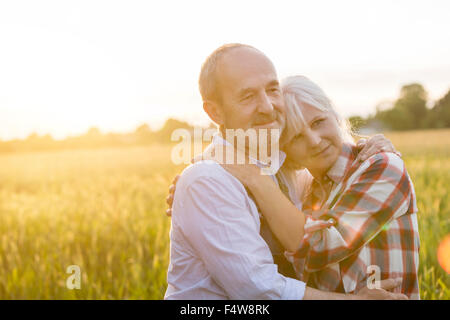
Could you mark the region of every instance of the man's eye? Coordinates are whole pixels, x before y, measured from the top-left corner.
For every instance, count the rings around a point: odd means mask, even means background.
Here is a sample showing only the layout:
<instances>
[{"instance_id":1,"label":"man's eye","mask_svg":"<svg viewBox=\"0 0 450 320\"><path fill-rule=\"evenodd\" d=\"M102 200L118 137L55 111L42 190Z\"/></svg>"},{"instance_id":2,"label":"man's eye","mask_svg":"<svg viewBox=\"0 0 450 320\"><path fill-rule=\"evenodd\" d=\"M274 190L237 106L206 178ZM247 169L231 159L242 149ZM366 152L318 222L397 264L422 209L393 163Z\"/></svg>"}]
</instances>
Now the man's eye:
<instances>
[{"instance_id":1,"label":"man's eye","mask_svg":"<svg viewBox=\"0 0 450 320\"><path fill-rule=\"evenodd\" d=\"M269 92L276 93L280 92L279 91L279 88L275 88L277 87L269 89Z\"/></svg>"},{"instance_id":2,"label":"man's eye","mask_svg":"<svg viewBox=\"0 0 450 320\"><path fill-rule=\"evenodd\" d=\"M252 99L253 98L253 94L250 94L245 96L240 100L243 101L247 101Z\"/></svg>"}]
</instances>

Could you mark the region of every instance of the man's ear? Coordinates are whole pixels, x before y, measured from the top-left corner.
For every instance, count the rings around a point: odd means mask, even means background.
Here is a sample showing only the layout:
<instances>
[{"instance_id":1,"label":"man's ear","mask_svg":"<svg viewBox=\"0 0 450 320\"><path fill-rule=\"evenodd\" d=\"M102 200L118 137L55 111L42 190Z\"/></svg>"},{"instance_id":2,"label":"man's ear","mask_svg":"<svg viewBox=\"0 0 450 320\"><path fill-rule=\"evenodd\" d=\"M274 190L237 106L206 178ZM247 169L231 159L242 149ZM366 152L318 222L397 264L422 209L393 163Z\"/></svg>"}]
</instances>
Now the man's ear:
<instances>
[{"instance_id":1,"label":"man's ear","mask_svg":"<svg viewBox=\"0 0 450 320\"><path fill-rule=\"evenodd\" d=\"M209 100L203 102L203 108L213 122L219 125L223 125L225 117L223 111L222 107L217 102Z\"/></svg>"}]
</instances>

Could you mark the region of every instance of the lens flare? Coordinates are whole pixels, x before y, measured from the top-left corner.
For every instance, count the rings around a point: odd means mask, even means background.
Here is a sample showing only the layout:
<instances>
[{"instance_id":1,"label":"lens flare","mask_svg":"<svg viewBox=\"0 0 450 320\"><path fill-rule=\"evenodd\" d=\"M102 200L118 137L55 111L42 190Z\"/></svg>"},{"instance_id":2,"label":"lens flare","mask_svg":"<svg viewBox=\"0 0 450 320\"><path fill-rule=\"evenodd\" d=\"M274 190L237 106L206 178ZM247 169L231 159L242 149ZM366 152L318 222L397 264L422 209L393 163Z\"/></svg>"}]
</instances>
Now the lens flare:
<instances>
[{"instance_id":1,"label":"lens flare","mask_svg":"<svg viewBox=\"0 0 450 320\"><path fill-rule=\"evenodd\" d=\"M450 235L447 235L441 242L438 248L437 254L438 260L439 263L444 270L449 274L450 274Z\"/></svg>"}]
</instances>

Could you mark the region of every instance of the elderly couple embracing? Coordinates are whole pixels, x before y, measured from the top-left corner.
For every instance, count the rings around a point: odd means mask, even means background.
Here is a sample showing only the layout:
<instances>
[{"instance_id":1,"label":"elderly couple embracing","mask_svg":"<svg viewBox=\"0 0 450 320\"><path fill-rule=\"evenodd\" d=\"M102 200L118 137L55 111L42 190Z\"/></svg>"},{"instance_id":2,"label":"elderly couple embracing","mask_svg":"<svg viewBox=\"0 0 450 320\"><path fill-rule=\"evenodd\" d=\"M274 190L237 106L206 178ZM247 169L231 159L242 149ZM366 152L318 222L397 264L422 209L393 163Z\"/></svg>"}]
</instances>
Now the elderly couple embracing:
<instances>
[{"instance_id":1,"label":"elderly couple embracing","mask_svg":"<svg viewBox=\"0 0 450 320\"><path fill-rule=\"evenodd\" d=\"M170 258L166 299L419 299L418 274L419 240L415 194L412 182L400 156L389 141L380 135L356 143L343 118L335 111L331 102L321 88L304 76L291 76L279 82L273 63L258 49L244 44L229 44L216 49L202 65L199 82L205 112L220 128L205 152L209 155L219 148L229 149L235 147L225 134L226 129L281 130L276 166L272 175L261 174L261 170L275 154L269 154L269 160L249 157L247 164L229 164L205 156L185 169L172 187L167 201L171 207Z\"/></svg>"}]
</instances>

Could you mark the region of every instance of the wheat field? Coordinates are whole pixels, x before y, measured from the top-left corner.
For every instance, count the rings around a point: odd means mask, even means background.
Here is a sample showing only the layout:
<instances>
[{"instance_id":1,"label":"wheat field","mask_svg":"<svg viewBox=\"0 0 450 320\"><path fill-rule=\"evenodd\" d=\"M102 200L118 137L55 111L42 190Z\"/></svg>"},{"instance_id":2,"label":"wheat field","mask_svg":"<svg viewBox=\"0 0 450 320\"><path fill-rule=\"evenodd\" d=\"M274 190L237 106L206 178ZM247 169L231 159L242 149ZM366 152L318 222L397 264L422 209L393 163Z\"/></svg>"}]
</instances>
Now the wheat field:
<instances>
[{"instance_id":1,"label":"wheat field","mask_svg":"<svg viewBox=\"0 0 450 320\"><path fill-rule=\"evenodd\" d=\"M0 299L162 299L166 288L166 275L169 259L169 237L170 219L165 216L165 197L172 178L182 170L184 166L174 166L170 160L171 145L156 145L151 147L93 150L79 150L52 152L7 154L0 155ZM437 259L437 247L444 237L450 233L450 130L439 130L387 134L402 154L415 186L418 200L421 243L420 260L420 286L422 299L450 299L450 276L440 266ZM70 275L66 271L70 265L79 265L81 273L80 289L69 290L65 282Z\"/></svg>"}]
</instances>

